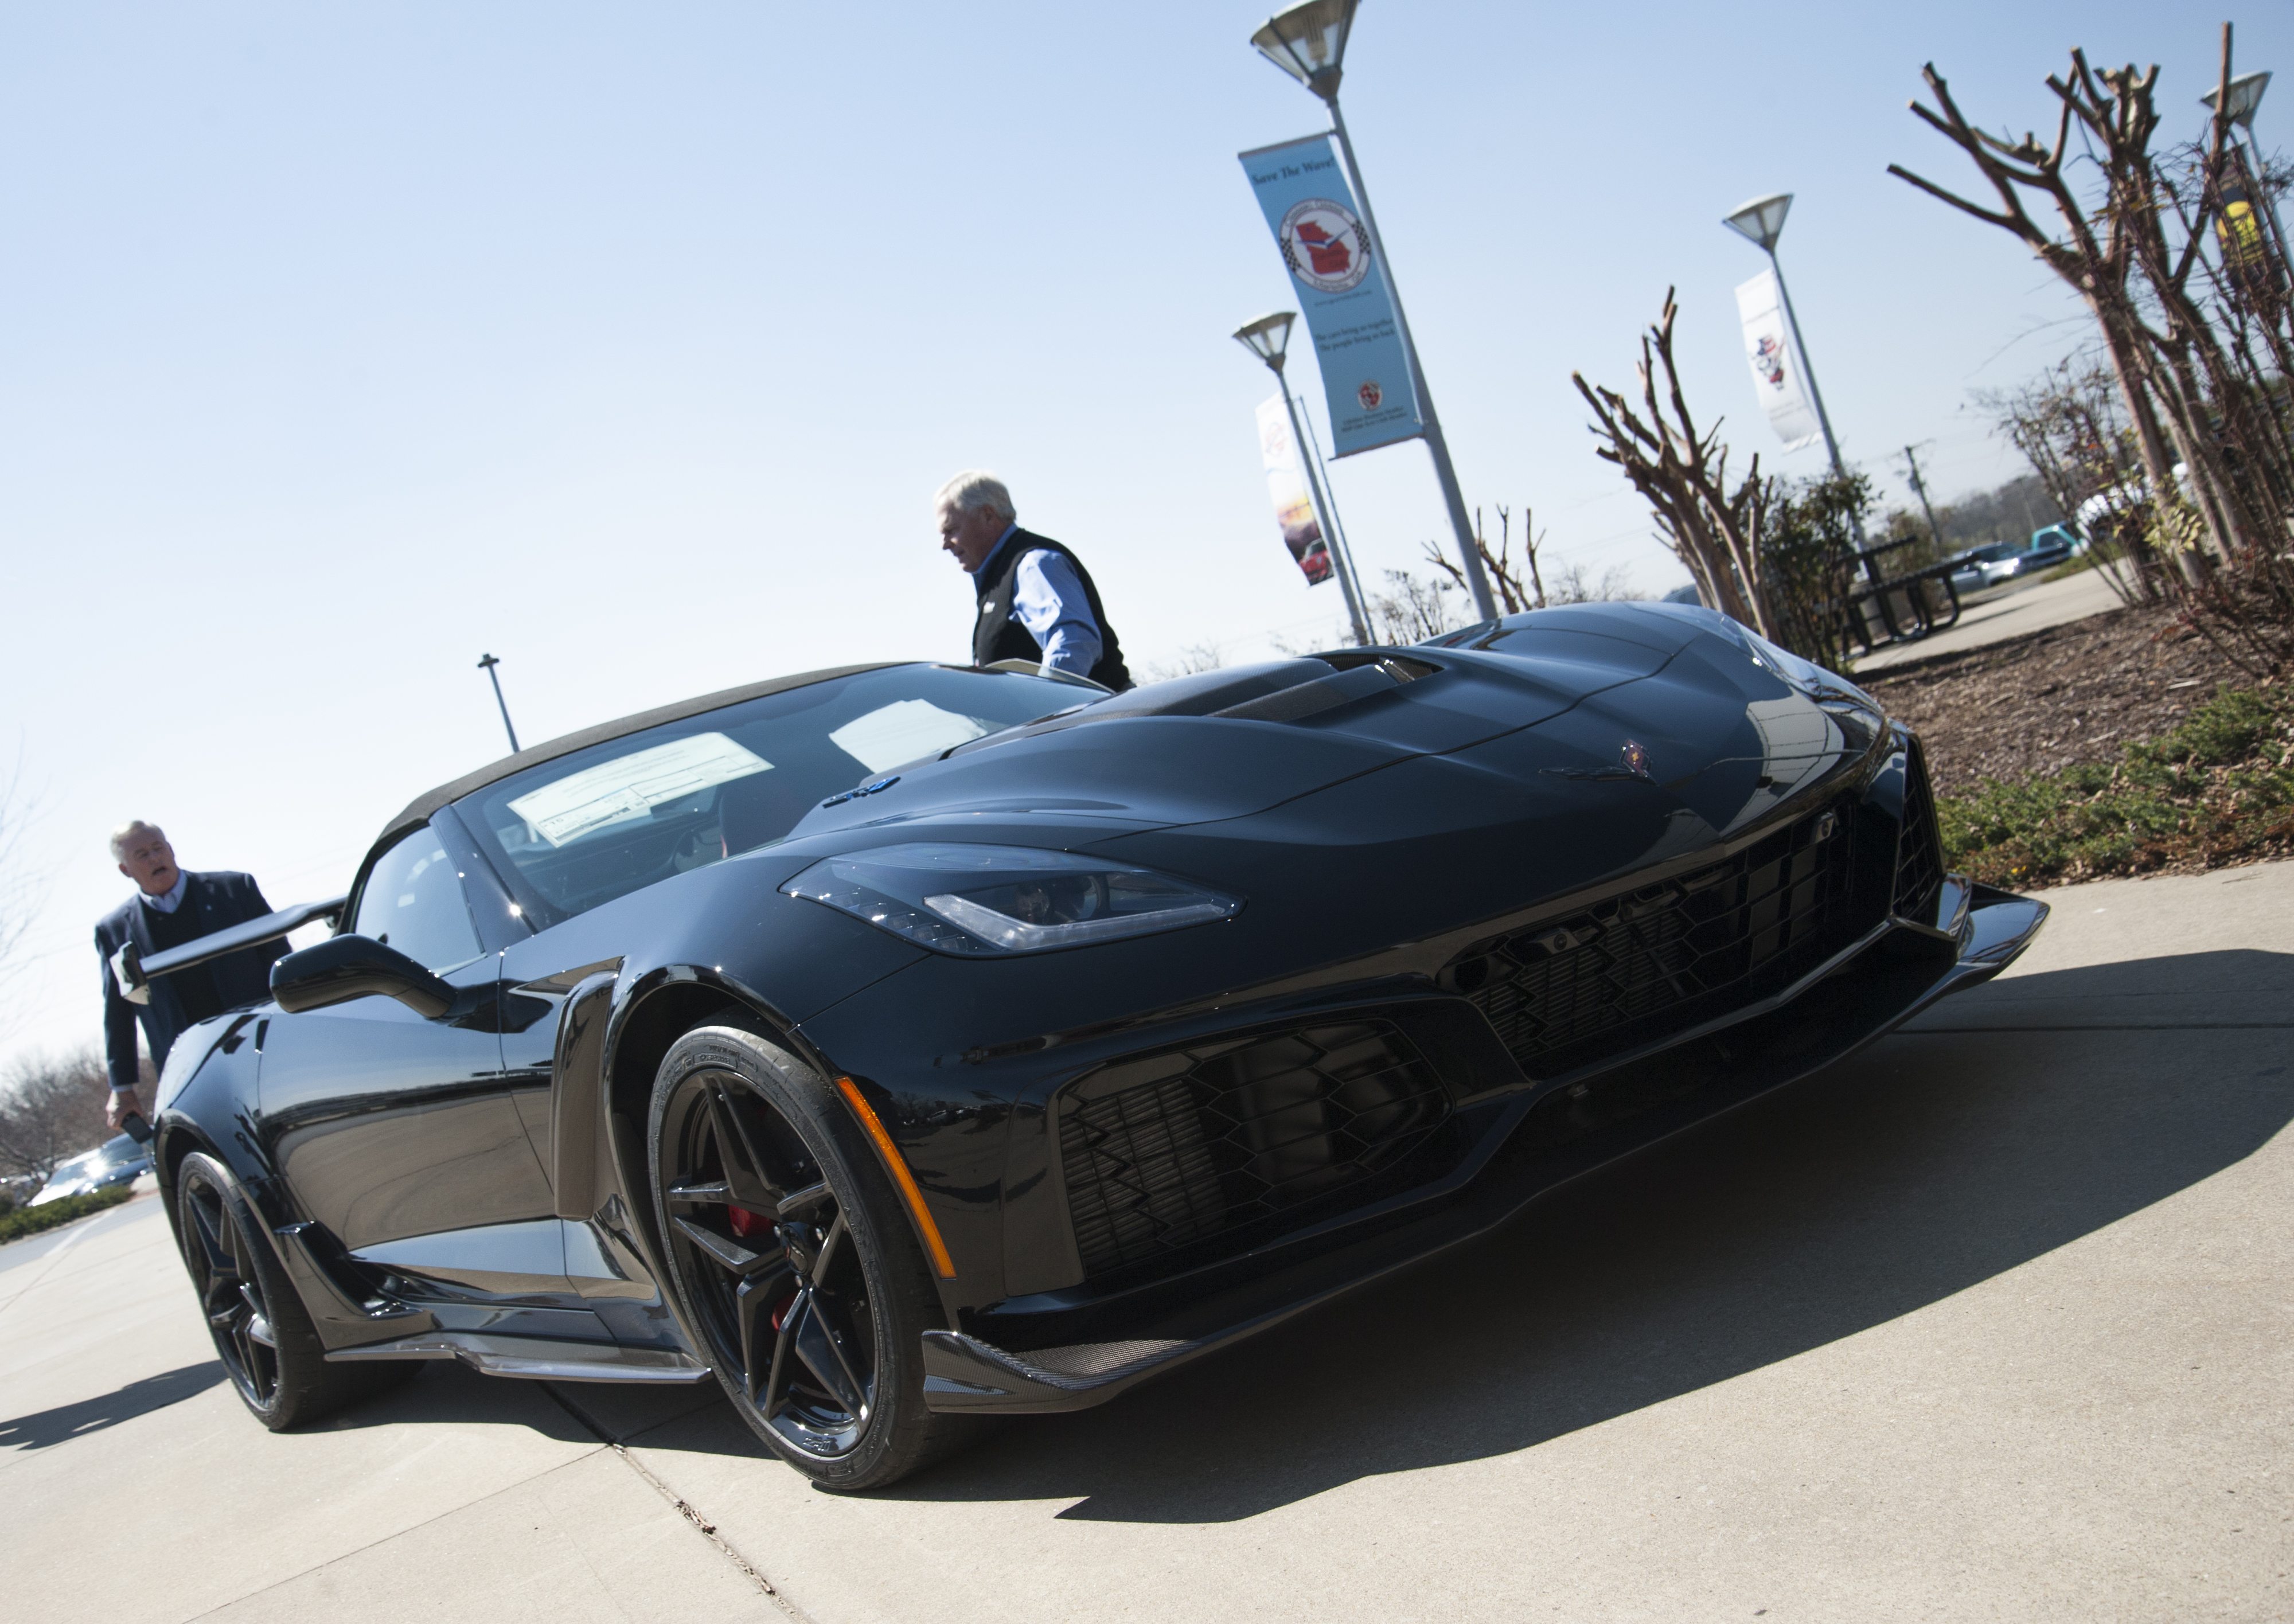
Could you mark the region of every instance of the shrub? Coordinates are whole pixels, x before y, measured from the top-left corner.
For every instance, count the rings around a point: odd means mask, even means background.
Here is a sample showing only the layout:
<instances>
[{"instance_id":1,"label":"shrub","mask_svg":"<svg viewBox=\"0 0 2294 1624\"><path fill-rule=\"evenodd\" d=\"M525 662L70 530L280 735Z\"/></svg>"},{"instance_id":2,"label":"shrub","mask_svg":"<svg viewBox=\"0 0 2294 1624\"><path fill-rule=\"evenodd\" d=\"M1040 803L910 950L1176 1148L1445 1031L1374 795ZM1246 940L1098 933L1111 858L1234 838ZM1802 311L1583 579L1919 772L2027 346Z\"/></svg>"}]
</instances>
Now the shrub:
<instances>
[{"instance_id":1,"label":"shrub","mask_svg":"<svg viewBox=\"0 0 2294 1624\"><path fill-rule=\"evenodd\" d=\"M2023 884L2145 872L2170 865L2204 866L2294 847L2294 719L2263 692L2225 688L2160 738L2126 745L2116 762L2081 766L2012 782L1989 781L1965 795L1939 798L1938 811L1947 864L1991 884Z\"/></svg>"}]
</instances>

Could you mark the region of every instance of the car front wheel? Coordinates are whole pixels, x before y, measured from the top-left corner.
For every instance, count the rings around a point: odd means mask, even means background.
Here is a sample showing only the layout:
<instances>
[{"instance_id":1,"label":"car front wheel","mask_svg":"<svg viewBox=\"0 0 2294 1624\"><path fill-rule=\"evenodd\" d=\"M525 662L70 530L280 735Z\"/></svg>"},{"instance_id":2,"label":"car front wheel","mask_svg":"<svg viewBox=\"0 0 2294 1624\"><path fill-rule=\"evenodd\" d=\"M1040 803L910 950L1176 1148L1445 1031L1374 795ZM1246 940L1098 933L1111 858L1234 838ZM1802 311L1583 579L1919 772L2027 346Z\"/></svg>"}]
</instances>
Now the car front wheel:
<instances>
[{"instance_id":1,"label":"car front wheel","mask_svg":"<svg viewBox=\"0 0 2294 1624\"><path fill-rule=\"evenodd\" d=\"M655 1211L680 1309L707 1344L707 1355L734 1405L769 1447L823 1486L847 1490L880 1488L917 1469L959 1441L968 1418L932 1414L923 1404L920 1334L943 1320L919 1247L874 1151L826 1079L779 1045L739 1027L704 1026L674 1044L658 1071L648 1126Z\"/></svg>"}]
</instances>

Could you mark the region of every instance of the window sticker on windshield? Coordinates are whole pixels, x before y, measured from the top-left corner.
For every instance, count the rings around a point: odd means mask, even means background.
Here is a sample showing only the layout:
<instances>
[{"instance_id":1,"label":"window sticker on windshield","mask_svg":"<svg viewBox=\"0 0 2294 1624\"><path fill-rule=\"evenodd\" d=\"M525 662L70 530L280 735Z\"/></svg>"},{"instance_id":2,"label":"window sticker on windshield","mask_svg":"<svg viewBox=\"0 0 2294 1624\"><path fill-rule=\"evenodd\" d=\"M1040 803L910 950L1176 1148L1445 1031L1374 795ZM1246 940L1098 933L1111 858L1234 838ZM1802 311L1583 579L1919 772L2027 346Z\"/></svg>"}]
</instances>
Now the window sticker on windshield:
<instances>
[{"instance_id":1,"label":"window sticker on windshield","mask_svg":"<svg viewBox=\"0 0 2294 1624\"><path fill-rule=\"evenodd\" d=\"M768 762L719 732L693 735L586 768L509 801L508 808L525 819L551 847L559 847L610 824L648 816L651 808L772 767Z\"/></svg>"},{"instance_id":2,"label":"window sticker on windshield","mask_svg":"<svg viewBox=\"0 0 2294 1624\"><path fill-rule=\"evenodd\" d=\"M917 760L986 735L990 728L973 719L947 710L923 699L898 701L872 710L829 734L830 741L874 773Z\"/></svg>"}]
</instances>

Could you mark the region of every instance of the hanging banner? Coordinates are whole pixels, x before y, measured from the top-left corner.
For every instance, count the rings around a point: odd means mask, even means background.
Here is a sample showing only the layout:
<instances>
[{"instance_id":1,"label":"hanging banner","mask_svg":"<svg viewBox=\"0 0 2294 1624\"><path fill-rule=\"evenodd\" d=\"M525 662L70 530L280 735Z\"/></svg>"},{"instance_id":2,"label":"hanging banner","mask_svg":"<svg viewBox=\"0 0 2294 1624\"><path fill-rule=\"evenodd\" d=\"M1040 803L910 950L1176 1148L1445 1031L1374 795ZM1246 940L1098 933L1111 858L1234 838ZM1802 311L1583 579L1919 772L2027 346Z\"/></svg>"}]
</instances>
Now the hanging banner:
<instances>
[{"instance_id":1,"label":"hanging banner","mask_svg":"<svg viewBox=\"0 0 2294 1624\"><path fill-rule=\"evenodd\" d=\"M1285 545L1312 585L1331 579L1332 566L1328 545L1316 520L1302 459L1291 432L1284 398L1279 394L1258 405L1257 420L1263 463L1272 499Z\"/></svg>"},{"instance_id":2,"label":"hanging banner","mask_svg":"<svg viewBox=\"0 0 2294 1624\"><path fill-rule=\"evenodd\" d=\"M1423 429L1391 296L1380 265L1375 264L1355 200L1338 158L1331 136L1326 134L1239 155L1289 270L1314 346L1327 398L1335 457L1344 457L1419 436Z\"/></svg>"},{"instance_id":3,"label":"hanging banner","mask_svg":"<svg viewBox=\"0 0 2294 1624\"><path fill-rule=\"evenodd\" d=\"M2233 149L2231 167L2221 186L2221 208L2215 220L2217 242L2226 279L2240 296L2256 308L2268 313L2273 308L2282 289L2281 275L2260 217L2252 200L2255 195L2242 154Z\"/></svg>"},{"instance_id":4,"label":"hanging banner","mask_svg":"<svg viewBox=\"0 0 2294 1624\"><path fill-rule=\"evenodd\" d=\"M1758 396L1769 418L1789 451L1819 442L1822 431L1807 387L1805 361L1793 347L1774 271L1763 272L1735 288L1747 353Z\"/></svg>"}]
</instances>

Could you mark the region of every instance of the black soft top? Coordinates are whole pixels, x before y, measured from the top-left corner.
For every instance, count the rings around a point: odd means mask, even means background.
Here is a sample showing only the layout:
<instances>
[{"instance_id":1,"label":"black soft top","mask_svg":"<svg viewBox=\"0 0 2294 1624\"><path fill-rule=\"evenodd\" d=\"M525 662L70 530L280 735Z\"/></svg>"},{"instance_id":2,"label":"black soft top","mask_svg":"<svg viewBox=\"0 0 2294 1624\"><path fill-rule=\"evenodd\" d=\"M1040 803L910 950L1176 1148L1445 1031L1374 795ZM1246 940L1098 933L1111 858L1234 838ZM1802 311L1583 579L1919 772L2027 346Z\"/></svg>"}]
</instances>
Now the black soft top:
<instances>
[{"instance_id":1,"label":"black soft top","mask_svg":"<svg viewBox=\"0 0 2294 1624\"><path fill-rule=\"evenodd\" d=\"M381 839L386 840L411 826L425 823L440 808L492 784L530 767L633 733L791 689L911 662L874 662L776 678L693 698L594 726L521 751L417 797L387 824Z\"/></svg>"}]
</instances>

